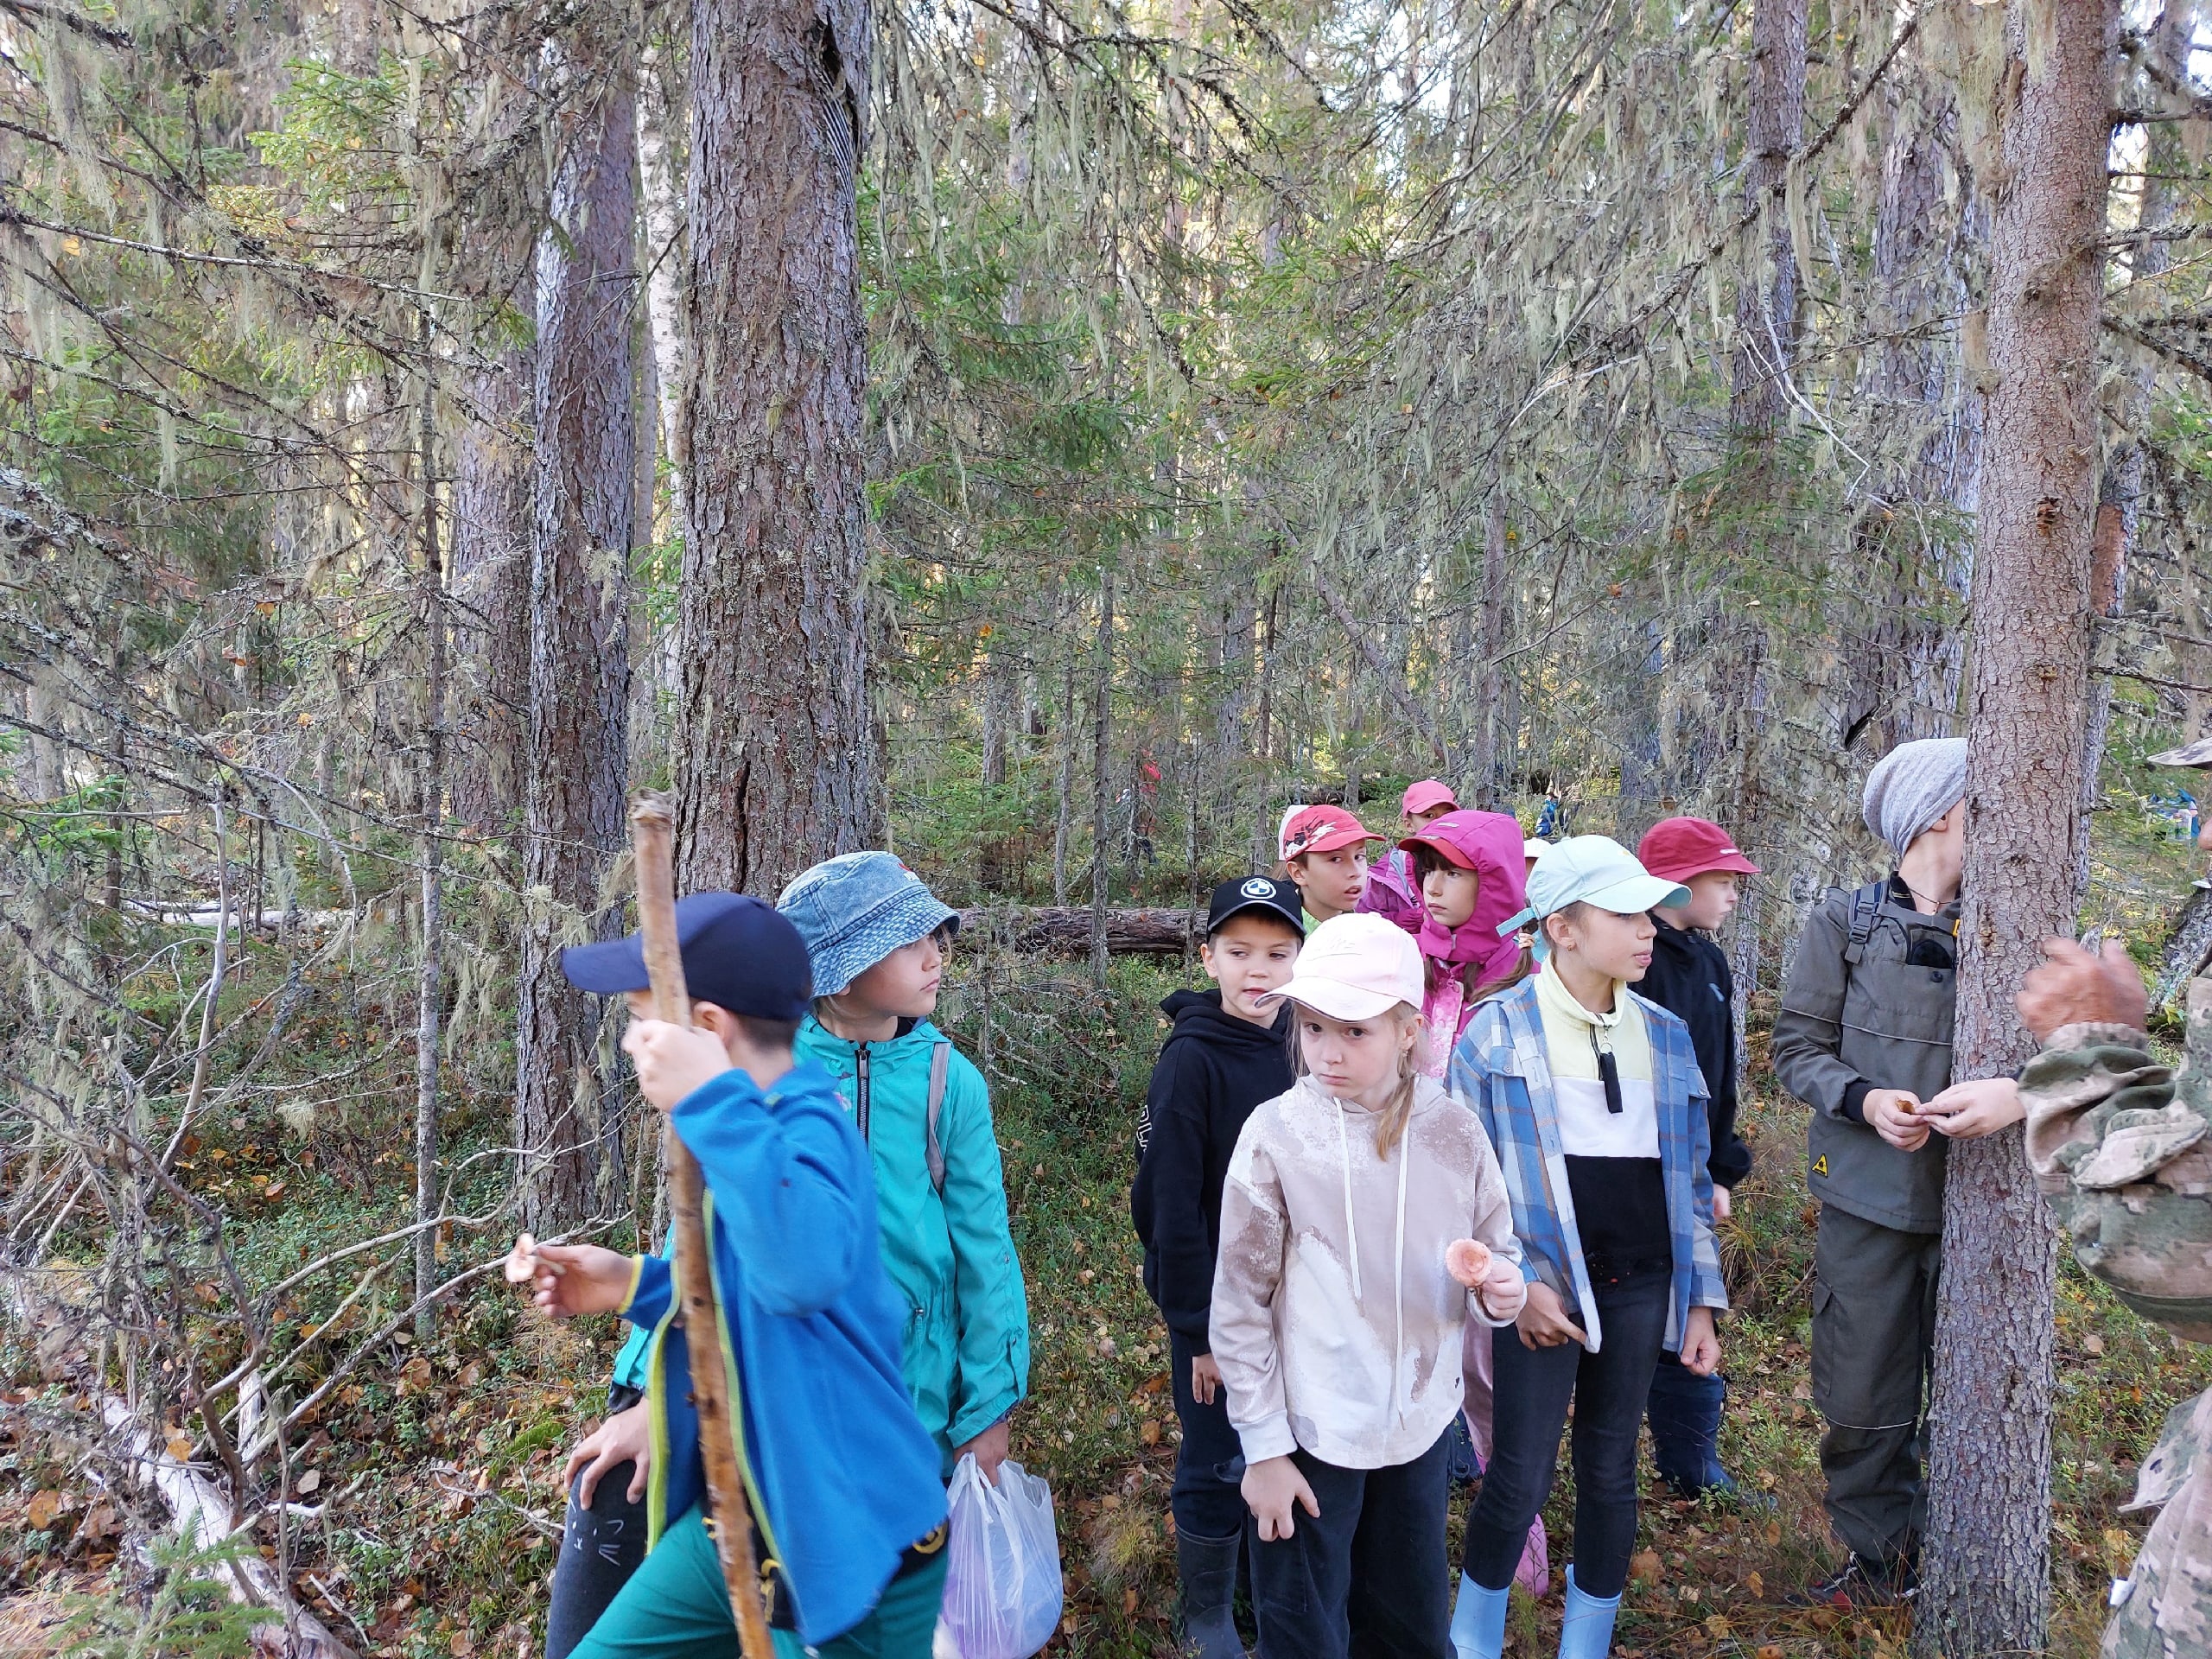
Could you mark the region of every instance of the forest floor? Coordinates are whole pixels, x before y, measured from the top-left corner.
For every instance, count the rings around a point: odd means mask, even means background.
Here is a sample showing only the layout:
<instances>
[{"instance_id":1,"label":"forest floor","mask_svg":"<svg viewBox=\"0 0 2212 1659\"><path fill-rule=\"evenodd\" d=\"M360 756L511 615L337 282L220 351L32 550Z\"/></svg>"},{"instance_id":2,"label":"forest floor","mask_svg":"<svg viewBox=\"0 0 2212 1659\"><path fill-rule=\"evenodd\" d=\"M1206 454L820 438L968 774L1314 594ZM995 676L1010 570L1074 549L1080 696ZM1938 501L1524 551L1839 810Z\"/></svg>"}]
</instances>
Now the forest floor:
<instances>
[{"instance_id":1,"label":"forest floor","mask_svg":"<svg viewBox=\"0 0 2212 1659\"><path fill-rule=\"evenodd\" d=\"M1143 1292L1125 1202L1136 1108L1165 1024L1154 1009L1183 969L1120 962L1103 992L1077 969L966 957L944 1021L972 1054L988 1051L1015 1231L1027 1275L1033 1332L1033 1397L1015 1418L1014 1455L1051 1481L1058 1503L1069 1600L1058 1652L1104 1658L1170 1652L1173 1557L1165 1513L1175 1440L1163 1332ZM608 1319L556 1329L524 1310L496 1280L478 1280L445 1314L429 1344L391 1336L330 1395L292 1458L293 1490L311 1516L283 1566L301 1598L364 1653L401 1659L537 1653L562 1503L557 1474L566 1447L594 1424L620 1326ZM1905 1614L1846 1615L1789 1607L1783 1597L1828 1566L1806 1350L1813 1212L1802 1179L1803 1109L1773 1090L1757 1037L1745 1127L1758 1161L1721 1236L1737 1307L1722 1329L1731 1391L1723 1452L1756 1503L1675 1501L1647 1469L1635 1578L1615 1639L1618 1654L1783 1659L1902 1654ZM235 1637L194 1632L184 1605L153 1601L131 1497L87 1480L96 1436L82 1395L47 1380L18 1336L0 1341L0 1654L35 1656L60 1648L59 1617L76 1613L79 1647L180 1656L235 1652ZM404 1114L413 1068L397 973L388 1010L334 996L300 1022L285 1068L302 1078L355 1068L358 1105L308 1128L256 1111L209 1127L189 1150L184 1177L230 1217L226 1234L247 1274L267 1283L334 1239L365 1236L405 1214ZM2186 1349L2134 1317L2067 1262L2061 1278L2054 1481L2055 1656L2093 1654L2108 1579L2127 1568L2143 1526L2123 1514L2139 1461L2169 1405L2212 1382L2212 1350ZM2113 929L2149 939L2195 871L2144 833L2105 850L2093 905ZM1516 1596L1510 1653L1549 1655L1571 1527L1572 1478L1564 1471L1548 1509L1555 1588L1541 1605ZM505 1126L495 1053L456 1082L450 1145L489 1147ZM490 1230L441 1244L449 1268L498 1254L505 1237ZM374 1332L404 1298L360 1302L338 1332ZM305 1323L330 1311L305 1294L284 1316ZM251 952L237 995L255 995Z\"/></svg>"}]
</instances>

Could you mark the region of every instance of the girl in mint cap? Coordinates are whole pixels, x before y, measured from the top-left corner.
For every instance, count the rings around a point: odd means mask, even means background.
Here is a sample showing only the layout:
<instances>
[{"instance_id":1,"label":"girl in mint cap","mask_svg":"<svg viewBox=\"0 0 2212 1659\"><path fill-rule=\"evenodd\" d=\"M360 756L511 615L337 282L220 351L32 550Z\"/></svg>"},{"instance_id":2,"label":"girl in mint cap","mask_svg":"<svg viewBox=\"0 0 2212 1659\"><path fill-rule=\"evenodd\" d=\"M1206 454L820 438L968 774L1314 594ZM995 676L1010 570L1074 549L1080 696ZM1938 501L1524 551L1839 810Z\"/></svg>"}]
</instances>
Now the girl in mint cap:
<instances>
[{"instance_id":1,"label":"girl in mint cap","mask_svg":"<svg viewBox=\"0 0 2212 1659\"><path fill-rule=\"evenodd\" d=\"M969 1452L992 1483L1008 1451L1009 1413L1027 1394L1030 1345L1025 1287L1013 1240L987 1085L981 1073L931 1021L957 916L892 853L867 850L837 856L809 868L786 887L777 906L805 940L814 972L815 1001L795 1040L798 1055L823 1066L836 1079L872 1153L884 1266L908 1309L903 1370L919 1415L939 1445L945 1475Z\"/></svg>"},{"instance_id":2,"label":"girl in mint cap","mask_svg":"<svg viewBox=\"0 0 2212 1659\"><path fill-rule=\"evenodd\" d=\"M1651 876L1628 850L1605 837L1581 836L1550 847L1529 875L1528 907L1497 925L1501 937L1535 921L1542 970L1480 1005L1452 1054L1450 1084L1478 1115L1501 1162L1530 1290L1516 1326L1493 1333L1493 1453L1466 1529L1464 1571L1451 1631L1457 1659L1499 1659L1510 1583L1533 1522L1548 1495L1571 1402L1576 1501L1573 1565L1567 1573L1560 1659L1605 1659L1637 1530L1637 1440L1662 1344L1700 1376L1719 1364L1713 1313L1727 1305L1713 1231L1707 1090L1683 1021L1628 988L1649 967L1655 925L1648 911L1688 901L1688 889Z\"/></svg>"}]
</instances>

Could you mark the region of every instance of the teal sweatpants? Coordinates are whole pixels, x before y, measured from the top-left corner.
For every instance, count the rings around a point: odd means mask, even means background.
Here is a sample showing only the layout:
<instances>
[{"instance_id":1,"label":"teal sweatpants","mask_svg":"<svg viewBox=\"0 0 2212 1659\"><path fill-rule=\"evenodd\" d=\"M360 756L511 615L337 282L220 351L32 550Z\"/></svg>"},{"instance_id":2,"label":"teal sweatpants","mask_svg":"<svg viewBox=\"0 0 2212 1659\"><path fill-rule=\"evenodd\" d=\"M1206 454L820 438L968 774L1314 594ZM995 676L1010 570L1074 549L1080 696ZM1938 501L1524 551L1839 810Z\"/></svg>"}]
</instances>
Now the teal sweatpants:
<instances>
[{"instance_id":1,"label":"teal sweatpants","mask_svg":"<svg viewBox=\"0 0 2212 1659\"><path fill-rule=\"evenodd\" d=\"M739 1643L715 1545L696 1506L668 1530L573 1652L569 1659L736 1659ZM947 1557L942 1550L928 1567L889 1584L875 1608L861 1624L816 1650L823 1659L929 1659L943 1596ZM778 1659L801 1659L808 1651L791 1631L773 1632Z\"/></svg>"}]
</instances>

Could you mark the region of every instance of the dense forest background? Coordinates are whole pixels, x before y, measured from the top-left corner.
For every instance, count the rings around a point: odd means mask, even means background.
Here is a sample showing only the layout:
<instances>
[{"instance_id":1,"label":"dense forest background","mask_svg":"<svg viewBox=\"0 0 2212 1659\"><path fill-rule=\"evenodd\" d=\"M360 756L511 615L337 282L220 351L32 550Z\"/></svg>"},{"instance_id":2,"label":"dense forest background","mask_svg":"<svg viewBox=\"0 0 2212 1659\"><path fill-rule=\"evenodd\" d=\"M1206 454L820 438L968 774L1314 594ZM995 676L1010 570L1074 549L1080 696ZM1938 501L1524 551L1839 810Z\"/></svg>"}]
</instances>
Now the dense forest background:
<instances>
[{"instance_id":1,"label":"dense forest background","mask_svg":"<svg viewBox=\"0 0 2212 1659\"><path fill-rule=\"evenodd\" d=\"M969 913L947 1020L991 1074L1039 1327L1039 1388L1015 1442L1061 1489L1074 1651L1144 1653L1166 1642L1162 1340L1136 1283L1120 1193L1159 995L1189 972L1171 919L1144 958L1109 951L1110 912L1185 906L1221 876L1266 867L1287 804L1340 799L1387 830L1406 781L1439 774L1477 803L1628 838L1675 809L1717 817L1763 866L1729 940L1755 1041L1806 902L1875 868L1857 785L1895 741L1967 730L1991 354L1992 206L2010 186L2005 128L2095 5L1789 0L897 0L772 12L752 2L0 1L0 1576L23 1640L133 1652L233 1651L240 1615L211 1583L293 1604L356 1653L526 1652L541 1622L551 1465L593 1414L613 1332L549 1333L489 1282L506 1234L658 1236L664 1212L656 1151L597 1012L551 971L559 944L627 927L625 797L638 785L677 791L686 880L766 892L827 850L888 843ZM2076 882L2082 917L2155 957L2198 868L2169 834L2183 775L2143 765L2212 711L2202 537L2212 512L2212 302L2205 264L2212 70L2193 0L2126 5L2110 48L2088 692ZM1758 1175L1730 1233L1741 1453L1776 1511L1655 1511L1627 1643L1668 1654L1900 1651L1906 1625L1763 1607L1762 1591L1818 1554L1802 1306L1808 1249L1790 1102L1761 1097ZM2086 1652L2104 1579L2128 1559L2127 1472L2164 1405L2206 1376L2069 1272L2061 1286L2052 1652ZM194 1504L237 1533L215 1558L151 1546Z\"/></svg>"}]
</instances>

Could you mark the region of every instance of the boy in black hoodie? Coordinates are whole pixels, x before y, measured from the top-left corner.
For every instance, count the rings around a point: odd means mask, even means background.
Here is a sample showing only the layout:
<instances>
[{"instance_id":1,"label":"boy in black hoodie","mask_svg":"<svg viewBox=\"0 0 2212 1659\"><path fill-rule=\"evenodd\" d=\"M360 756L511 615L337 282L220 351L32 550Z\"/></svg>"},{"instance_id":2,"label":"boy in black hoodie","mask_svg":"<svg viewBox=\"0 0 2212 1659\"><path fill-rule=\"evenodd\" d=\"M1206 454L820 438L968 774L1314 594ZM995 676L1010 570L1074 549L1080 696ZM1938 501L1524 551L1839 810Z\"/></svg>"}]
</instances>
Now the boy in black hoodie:
<instances>
[{"instance_id":1,"label":"boy in black hoodie","mask_svg":"<svg viewBox=\"0 0 2212 1659\"><path fill-rule=\"evenodd\" d=\"M1652 912L1657 923L1649 968L1636 992L1680 1016L1688 1027L1707 1089L1714 1219L1724 1220L1730 1215L1731 1190L1749 1173L1752 1157L1736 1131L1738 1101L1732 976L1726 954L1707 935L1735 909L1738 879L1758 872L1718 824L1693 817L1673 817L1654 825L1639 843L1638 859L1659 879L1686 884L1694 896L1688 905ZM1696 1497L1709 1490L1732 1496L1737 1487L1719 1460L1717 1446L1726 1387L1722 1376L1698 1376L1662 1351L1647 1402L1656 1461L1662 1477L1685 1496Z\"/></svg>"},{"instance_id":2,"label":"boy in black hoodie","mask_svg":"<svg viewBox=\"0 0 2212 1659\"><path fill-rule=\"evenodd\" d=\"M1153 1072L1137 1134L1138 1166L1131 1192L1132 1215L1145 1250L1144 1281L1169 1328L1174 1402L1183 1431L1171 1500L1182 1588L1185 1652L1204 1659L1243 1659L1231 1605L1248 1511L1240 1490L1243 1461L1208 1337L1224 1179L1241 1130L1254 1108L1292 1087L1288 1003L1262 1007L1257 1000L1288 982L1304 935L1300 893L1291 883L1257 876L1224 883L1212 894L1202 963L1217 990L1175 992L1161 1005L1175 1023Z\"/></svg>"}]
</instances>

